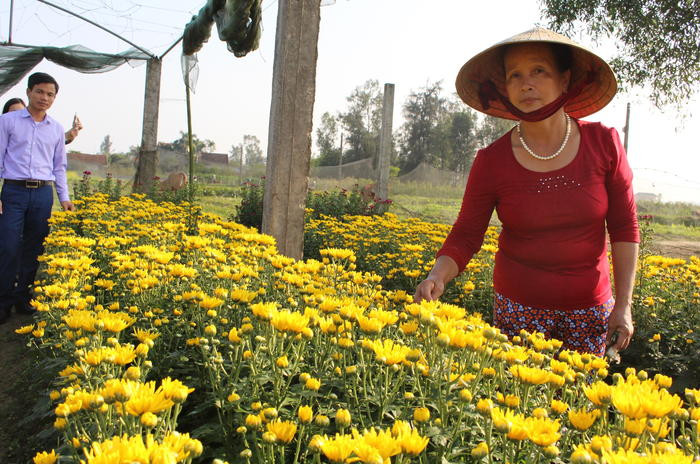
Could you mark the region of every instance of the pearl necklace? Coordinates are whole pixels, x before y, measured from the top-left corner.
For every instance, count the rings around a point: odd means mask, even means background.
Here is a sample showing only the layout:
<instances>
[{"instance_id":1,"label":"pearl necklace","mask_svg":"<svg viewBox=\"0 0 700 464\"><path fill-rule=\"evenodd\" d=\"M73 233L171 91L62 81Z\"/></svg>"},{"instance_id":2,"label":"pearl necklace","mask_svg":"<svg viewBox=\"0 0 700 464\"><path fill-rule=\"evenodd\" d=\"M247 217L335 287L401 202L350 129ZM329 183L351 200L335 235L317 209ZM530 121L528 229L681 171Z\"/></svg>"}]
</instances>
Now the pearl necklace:
<instances>
[{"instance_id":1,"label":"pearl necklace","mask_svg":"<svg viewBox=\"0 0 700 464\"><path fill-rule=\"evenodd\" d=\"M526 143L521 135L520 120L517 124L517 131L519 139L524 149L533 157L540 160L549 160L554 158L560 154L563 150L567 143L570 136L571 130L570 118L566 113L564 114L566 121L566 131L565 136L561 145L558 150L554 153L550 155L539 155L534 152Z\"/></svg>"}]
</instances>

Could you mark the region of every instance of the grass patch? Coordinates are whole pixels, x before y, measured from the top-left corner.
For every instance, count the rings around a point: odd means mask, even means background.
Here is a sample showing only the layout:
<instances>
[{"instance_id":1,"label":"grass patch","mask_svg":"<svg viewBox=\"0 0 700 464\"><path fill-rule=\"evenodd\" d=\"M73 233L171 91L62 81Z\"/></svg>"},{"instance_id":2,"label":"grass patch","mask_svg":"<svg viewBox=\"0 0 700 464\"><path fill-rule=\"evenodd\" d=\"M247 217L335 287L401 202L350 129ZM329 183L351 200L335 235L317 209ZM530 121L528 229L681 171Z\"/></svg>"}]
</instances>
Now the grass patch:
<instances>
[{"instance_id":1,"label":"grass patch","mask_svg":"<svg viewBox=\"0 0 700 464\"><path fill-rule=\"evenodd\" d=\"M700 227L694 226L689 226L678 224L654 224L653 227L655 235L671 235L691 240L700 240Z\"/></svg>"},{"instance_id":2,"label":"grass patch","mask_svg":"<svg viewBox=\"0 0 700 464\"><path fill-rule=\"evenodd\" d=\"M450 198L444 199L411 195L399 195L392 196L393 204L390 211L396 214L401 218L417 217L427 221L445 224L453 224L458 214L461 204L461 200Z\"/></svg>"},{"instance_id":3,"label":"grass patch","mask_svg":"<svg viewBox=\"0 0 700 464\"><path fill-rule=\"evenodd\" d=\"M235 213L235 209L240 203L240 197L205 196L201 196L197 198L197 200L201 206L204 212L211 213L219 215L223 218L227 218Z\"/></svg>"}]
</instances>

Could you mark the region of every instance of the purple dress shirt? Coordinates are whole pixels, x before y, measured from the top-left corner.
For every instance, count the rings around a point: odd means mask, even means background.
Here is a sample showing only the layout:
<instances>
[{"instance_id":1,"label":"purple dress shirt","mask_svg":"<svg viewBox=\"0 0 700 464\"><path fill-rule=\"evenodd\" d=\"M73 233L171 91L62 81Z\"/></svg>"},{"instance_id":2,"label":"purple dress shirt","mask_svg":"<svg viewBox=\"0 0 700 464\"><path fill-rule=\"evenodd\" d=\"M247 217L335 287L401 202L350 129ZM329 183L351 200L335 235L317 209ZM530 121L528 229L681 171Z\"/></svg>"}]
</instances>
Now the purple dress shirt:
<instances>
[{"instance_id":1,"label":"purple dress shirt","mask_svg":"<svg viewBox=\"0 0 700 464\"><path fill-rule=\"evenodd\" d=\"M67 161L65 146L65 135L63 127L54 119L47 115L43 121L35 122L28 110L24 109L9 112L0 116L0 178L9 179L30 179L55 181L59 201L70 201L66 175Z\"/></svg>"}]
</instances>

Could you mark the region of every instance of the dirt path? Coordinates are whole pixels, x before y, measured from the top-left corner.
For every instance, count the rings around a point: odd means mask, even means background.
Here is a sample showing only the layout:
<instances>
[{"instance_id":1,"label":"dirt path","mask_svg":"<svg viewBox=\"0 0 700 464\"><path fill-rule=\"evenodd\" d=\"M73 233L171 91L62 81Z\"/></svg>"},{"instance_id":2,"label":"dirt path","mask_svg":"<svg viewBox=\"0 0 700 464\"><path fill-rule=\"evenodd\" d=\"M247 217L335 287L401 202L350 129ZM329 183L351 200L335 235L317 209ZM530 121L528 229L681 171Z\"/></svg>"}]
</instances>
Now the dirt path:
<instances>
[{"instance_id":1,"label":"dirt path","mask_svg":"<svg viewBox=\"0 0 700 464\"><path fill-rule=\"evenodd\" d=\"M0 377L0 445L0 463L7 463L11 462L8 457L12 452L21 448L20 438L13 426L21 419L19 415L29 399L20 391L16 391L16 381L25 373L21 372L25 366L24 357L26 350L26 335L19 335L14 332L19 327L32 323L32 317L27 315L13 315L11 319L4 324L0 325L0 366L2 370Z\"/></svg>"},{"instance_id":2,"label":"dirt path","mask_svg":"<svg viewBox=\"0 0 700 464\"><path fill-rule=\"evenodd\" d=\"M692 255L700 257L700 240L691 240L686 237L682 237L671 235L660 235L655 237L652 243L651 249L656 253L663 256L688 259Z\"/></svg>"}]
</instances>

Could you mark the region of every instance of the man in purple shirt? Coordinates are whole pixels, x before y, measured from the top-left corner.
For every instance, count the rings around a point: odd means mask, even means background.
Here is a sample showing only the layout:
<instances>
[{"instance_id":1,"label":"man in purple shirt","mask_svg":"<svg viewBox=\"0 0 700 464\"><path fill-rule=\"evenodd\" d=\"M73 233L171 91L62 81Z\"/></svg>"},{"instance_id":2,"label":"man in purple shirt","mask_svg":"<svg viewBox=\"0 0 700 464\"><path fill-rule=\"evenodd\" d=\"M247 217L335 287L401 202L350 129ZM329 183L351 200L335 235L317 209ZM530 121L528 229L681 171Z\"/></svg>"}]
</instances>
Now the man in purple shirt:
<instances>
[{"instance_id":1,"label":"man in purple shirt","mask_svg":"<svg viewBox=\"0 0 700 464\"><path fill-rule=\"evenodd\" d=\"M0 199L0 324L8 320L13 304L20 313L32 313L30 286L34 281L38 266L38 256L43 253L43 242L49 231L48 221L53 205L53 188L54 183L63 210L74 211L74 206L70 200L66 177L67 161L65 147L64 131L61 125L46 113L55 100L59 86L53 77L44 73L35 73L29 76L27 94L29 104L27 108L0 115L0 178L4 179Z\"/></svg>"}]
</instances>

